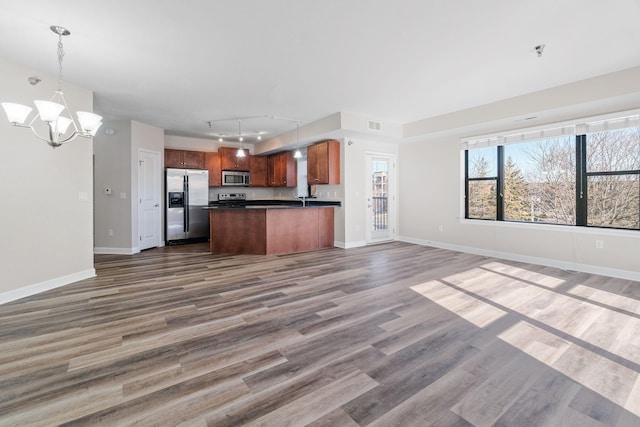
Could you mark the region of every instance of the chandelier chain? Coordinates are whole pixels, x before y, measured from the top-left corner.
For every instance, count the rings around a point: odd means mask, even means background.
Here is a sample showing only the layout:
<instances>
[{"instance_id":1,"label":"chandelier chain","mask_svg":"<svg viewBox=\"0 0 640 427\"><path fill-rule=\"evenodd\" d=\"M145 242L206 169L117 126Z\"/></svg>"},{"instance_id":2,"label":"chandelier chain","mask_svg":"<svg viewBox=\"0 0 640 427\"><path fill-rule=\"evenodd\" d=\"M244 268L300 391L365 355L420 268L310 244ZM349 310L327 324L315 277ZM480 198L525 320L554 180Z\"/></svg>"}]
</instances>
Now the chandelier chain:
<instances>
[{"instance_id":1,"label":"chandelier chain","mask_svg":"<svg viewBox=\"0 0 640 427\"><path fill-rule=\"evenodd\" d=\"M63 45L62 40L62 34L59 34L59 38L57 52L59 68L58 71L58 90L61 91L62 81L63 77L62 68L62 62L65 54Z\"/></svg>"}]
</instances>

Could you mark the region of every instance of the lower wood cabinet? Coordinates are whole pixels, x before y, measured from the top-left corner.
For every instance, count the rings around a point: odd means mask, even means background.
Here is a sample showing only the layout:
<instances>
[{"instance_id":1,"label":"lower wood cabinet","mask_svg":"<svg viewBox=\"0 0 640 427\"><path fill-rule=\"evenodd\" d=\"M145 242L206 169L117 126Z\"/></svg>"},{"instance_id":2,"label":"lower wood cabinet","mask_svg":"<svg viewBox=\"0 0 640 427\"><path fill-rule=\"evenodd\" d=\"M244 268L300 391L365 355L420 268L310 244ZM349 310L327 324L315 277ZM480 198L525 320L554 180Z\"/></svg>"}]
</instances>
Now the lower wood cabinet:
<instances>
[{"instance_id":1,"label":"lower wood cabinet","mask_svg":"<svg viewBox=\"0 0 640 427\"><path fill-rule=\"evenodd\" d=\"M292 253L330 247L334 247L334 208L330 207L307 208L257 209L210 209L210 249L213 254L256 254L260 255Z\"/></svg>"}]
</instances>

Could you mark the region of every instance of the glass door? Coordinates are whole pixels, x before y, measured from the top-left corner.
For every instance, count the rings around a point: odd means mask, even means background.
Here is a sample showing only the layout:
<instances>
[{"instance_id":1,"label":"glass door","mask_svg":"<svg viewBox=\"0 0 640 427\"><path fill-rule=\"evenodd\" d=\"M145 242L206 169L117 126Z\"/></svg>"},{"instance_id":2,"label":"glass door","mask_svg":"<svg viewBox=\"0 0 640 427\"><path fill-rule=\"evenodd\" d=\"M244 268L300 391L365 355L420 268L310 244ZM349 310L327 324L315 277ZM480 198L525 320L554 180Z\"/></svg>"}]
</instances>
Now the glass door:
<instances>
[{"instance_id":1,"label":"glass door","mask_svg":"<svg viewBox=\"0 0 640 427\"><path fill-rule=\"evenodd\" d=\"M366 243L373 243L394 240L395 236L395 223L394 219L395 207L395 194L393 194L393 184L395 180L394 174L395 170L395 157L390 155L378 154L367 154L367 183L366 206Z\"/></svg>"}]
</instances>

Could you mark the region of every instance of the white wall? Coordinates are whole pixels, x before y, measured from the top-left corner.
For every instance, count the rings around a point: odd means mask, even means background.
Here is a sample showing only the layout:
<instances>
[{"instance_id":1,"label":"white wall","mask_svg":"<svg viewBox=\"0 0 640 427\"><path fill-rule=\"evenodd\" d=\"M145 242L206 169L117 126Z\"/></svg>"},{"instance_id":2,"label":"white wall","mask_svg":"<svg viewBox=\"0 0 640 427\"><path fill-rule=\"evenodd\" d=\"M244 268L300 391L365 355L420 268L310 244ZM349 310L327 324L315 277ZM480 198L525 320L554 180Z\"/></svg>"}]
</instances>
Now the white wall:
<instances>
[{"instance_id":1,"label":"white wall","mask_svg":"<svg viewBox=\"0 0 640 427\"><path fill-rule=\"evenodd\" d=\"M94 138L95 168L95 202L94 227L95 233L94 242L97 253L131 253L131 237L132 233L131 212L131 182L132 178L131 161L131 121L125 120L106 120L98 133ZM112 195L106 195L103 190L108 187L112 189ZM120 197L121 192L125 195L124 199ZM109 236L109 229L113 235Z\"/></svg>"},{"instance_id":2,"label":"white wall","mask_svg":"<svg viewBox=\"0 0 640 427\"><path fill-rule=\"evenodd\" d=\"M95 138L95 189L96 194L95 231L95 253L110 253L131 254L139 252L138 243L138 150L143 149L158 152L162 163L164 146L164 130L135 121L121 120L109 120L104 122L103 127ZM159 235L163 236L164 210L162 208ZM103 193L107 186L113 191L110 196ZM163 200L163 193L161 188L160 200ZM113 236L109 236L109 230L113 231Z\"/></svg>"},{"instance_id":3,"label":"white wall","mask_svg":"<svg viewBox=\"0 0 640 427\"><path fill-rule=\"evenodd\" d=\"M54 149L35 137L30 130L10 126L3 110L0 114L0 220L3 241L0 247L0 266L2 273L0 284L0 303L95 275L93 263L93 149L91 140L78 138L64 146ZM37 71L0 59L0 101L20 103L33 106L33 99L49 99L57 87L57 79ZM65 83L63 88L67 102L72 110L92 111L93 96L91 91ZM29 84L27 78L35 75L43 79L36 87Z\"/></svg>"},{"instance_id":4,"label":"white wall","mask_svg":"<svg viewBox=\"0 0 640 427\"><path fill-rule=\"evenodd\" d=\"M532 224L528 225L496 222L462 220L463 168L461 159L460 138L469 136L469 127L459 118L450 118L460 128L438 129L447 135L400 145L400 239L407 241L554 266L562 268L603 274L640 280L640 232ZM632 73L615 73L616 81L614 97L609 98L602 85L612 79L611 75L572 84L531 95L531 105L537 108L548 106L548 110L536 111L547 123L579 117L583 113L602 114L640 106L640 67ZM478 108L487 122L504 118L504 105L510 103L519 114L526 111L527 95L514 100L502 102ZM512 123L483 130L497 132L517 126ZM604 249L595 249L595 239L604 241ZM464 117L473 117L472 111L464 111ZM621 96L622 88L626 88L626 95ZM575 105L574 114L569 113Z\"/></svg>"}]
</instances>

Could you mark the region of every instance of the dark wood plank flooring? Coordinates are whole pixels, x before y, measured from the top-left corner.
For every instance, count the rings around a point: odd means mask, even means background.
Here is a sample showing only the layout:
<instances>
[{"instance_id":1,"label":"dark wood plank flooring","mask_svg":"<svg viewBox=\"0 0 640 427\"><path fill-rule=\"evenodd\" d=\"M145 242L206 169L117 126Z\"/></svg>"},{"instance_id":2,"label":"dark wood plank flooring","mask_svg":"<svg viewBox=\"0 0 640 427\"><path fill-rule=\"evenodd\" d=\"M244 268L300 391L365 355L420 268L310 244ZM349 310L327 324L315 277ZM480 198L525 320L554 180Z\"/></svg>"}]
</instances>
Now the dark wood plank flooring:
<instances>
[{"instance_id":1,"label":"dark wood plank flooring","mask_svg":"<svg viewBox=\"0 0 640 427\"><path fill-rule=\"evenodd\" d=\"M640 426L640 283L500 260L401 243L392 243L350 250L332 249L282 256L215 256L197 245L154 249L132 256L96 255L97 277L0 306L0 426L102 425L265 426Z\"/></svg>"}]
</instances>

